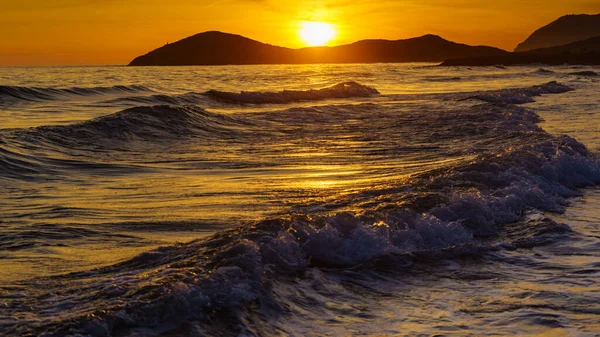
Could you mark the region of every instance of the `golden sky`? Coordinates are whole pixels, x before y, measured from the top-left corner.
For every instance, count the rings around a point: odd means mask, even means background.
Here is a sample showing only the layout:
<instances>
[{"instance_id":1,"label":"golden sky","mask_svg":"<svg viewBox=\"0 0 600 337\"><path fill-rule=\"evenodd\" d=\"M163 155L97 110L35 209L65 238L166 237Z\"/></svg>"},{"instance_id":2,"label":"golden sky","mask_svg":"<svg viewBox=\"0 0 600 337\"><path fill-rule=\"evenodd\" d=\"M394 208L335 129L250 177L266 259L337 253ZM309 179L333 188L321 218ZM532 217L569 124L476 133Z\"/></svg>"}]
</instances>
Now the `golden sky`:
<instances>
[{"instance_id":1,"label":"golden sky","mask_svg":"<svg viewBox=\"0 0 600 337\"><path fill-rule=\"evenodd\" d=\"M433 33L453 41L471 44L485 44L511 50L534 30L565 14L574 13L600 13L600 0L490 0L486 1L460 0L207 0L0 0L0 65L110 64L126 64L135 57L163 45L203 31L216 30L239 34L267 43L295 48L305 46L297 34L302 21L324 21L335 25L338 33L330 45L344 44L367 38L402 39Z\"/></svg>"}]
</instances>

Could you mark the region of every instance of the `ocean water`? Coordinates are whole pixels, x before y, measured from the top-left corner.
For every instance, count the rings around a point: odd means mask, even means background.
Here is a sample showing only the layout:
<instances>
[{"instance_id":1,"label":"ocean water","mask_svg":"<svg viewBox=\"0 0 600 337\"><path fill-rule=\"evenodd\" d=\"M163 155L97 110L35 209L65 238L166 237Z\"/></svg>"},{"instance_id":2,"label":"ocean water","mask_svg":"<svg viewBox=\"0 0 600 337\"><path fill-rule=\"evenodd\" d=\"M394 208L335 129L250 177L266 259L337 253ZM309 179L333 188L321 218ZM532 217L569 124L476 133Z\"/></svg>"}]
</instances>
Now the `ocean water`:
<instances>
[{"instance_id":1,"label":"ocean water","mask_svg":"<svg viewBox=\"0 0 600 337\"><path fill-rule=\"evenodd\" d=\"M600 67L533 67L443 68L428 64L340 65L129 68L125 67L68 67L0 68L0 336L13 336L600 336Z\"/></svg>"}]
</instances>

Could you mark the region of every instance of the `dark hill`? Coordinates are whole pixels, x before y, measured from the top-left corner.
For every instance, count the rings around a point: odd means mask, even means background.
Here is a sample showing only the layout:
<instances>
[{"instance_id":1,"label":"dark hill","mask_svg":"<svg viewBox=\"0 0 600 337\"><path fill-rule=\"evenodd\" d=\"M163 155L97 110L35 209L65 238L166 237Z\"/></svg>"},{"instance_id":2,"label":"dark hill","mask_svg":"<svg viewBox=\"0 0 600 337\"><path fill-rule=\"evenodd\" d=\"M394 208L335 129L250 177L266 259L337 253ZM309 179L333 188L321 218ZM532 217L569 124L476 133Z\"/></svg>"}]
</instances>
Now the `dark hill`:
<instances>
[{"instance_id":1,"label":"dark hill","mask_svg":"<svg viewBox=\"0 0 600 337\"><path fill-rule=\"evenodd\" d=\"M585 40L575 42L562 46L538 49L526 52L514 53L510 53L501 56L479 57L471 57L459 59L450 59L442 63L443 66L481 66L504 65L540 64L555 65L561 65L565 64L578 65L600 65L600 37L595 37Z\"/></svg>"},{"instance_id":2,"label":"dark hill","mask_svg":"<svg viewBox=\"0 0 600 337\"><path fill-rule=\"evenodd\" d=\"M241 36L213 31L209 31L186 38L175 43L165 45L133 60L129 65L133 66L154 65L158 66L205 65L248 64L264 64L287 63L293 58L293 49L274 46L258 42Z\"/></svg>"},{"instance_id":3,"label":"dark hill","mask_svg":"<svg viewBox=\"0 0 600 337\"><path fill-rule=\"evenodd\" d=\"M507 52L493 47L477 46L469 46L448 41L438 36L430 35L409 39L393 41L385 40L365 40L347 45L332 47L321 47L292 49L274 46L255 41L241 36L218 32L207 32L192 36L172 44L168 44L132 61L129 65L136 66L179 65L279 64L338 63L410 62L440 62L449 58L459 58L477 56L494 56L507 54Z\"/></svg>"},{"instance_id":4,"label":"dark hill","mask_svg":"<svg viewBox=\"0 0 600 337\"><path fill-rule=\"evenodd\" d=\"M352 44L333 47L305 48L297 51L302 61L306 63L362 63L391 62L440 62L446 59L473 56L481 56L502 55L508 53L497 48L481 46L472 46L451 42L435 35L427 35L403 40L362 40Z\"/></svg>"},{"instance_id":5,"label":"dark hill","mask_svg":"<svg viewBox=\"0 0 600 337\"><path fill-rule=\"evenodd\" d=\"M523 42L516 47L515 52L523 52L543 48L565 45L574 42L588 39L592 37L600 36L600 14L594 15L570 15L564 16L553 22L537 30Z\"/></svg>"},{"instance_id":6,"label":"dark hill","mask_svg":"<svg viewBox=\"0 0 600 337\"><path fill-rule=\"evenodd\" d=\"M574 42L564 45L538 49L530 51L529 53L536 54L556 55L557 54L583 54L591 52L600 52L600 35L598 36L583 40Z\"/></svg>"}]
</instances>

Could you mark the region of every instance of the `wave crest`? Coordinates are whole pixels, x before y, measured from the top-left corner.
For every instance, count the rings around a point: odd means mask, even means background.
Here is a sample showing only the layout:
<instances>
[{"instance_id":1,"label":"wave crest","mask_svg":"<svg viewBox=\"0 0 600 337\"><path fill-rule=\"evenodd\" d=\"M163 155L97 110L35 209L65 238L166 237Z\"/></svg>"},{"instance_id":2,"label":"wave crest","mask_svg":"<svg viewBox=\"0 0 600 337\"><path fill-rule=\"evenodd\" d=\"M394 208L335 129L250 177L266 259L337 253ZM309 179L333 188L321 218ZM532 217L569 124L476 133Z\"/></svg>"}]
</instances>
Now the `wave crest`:
<instances>
[{"instance_id":1,"label":"wave crest","mask_svg":"<svg viewBox=\"0 0 600 337\"><path fill-rule=\"evenodd\" d=\"M216 100L230 103L253 104L282 104L305 101L311 101L342 98L365 97L371 97L380 93L374 88L351 81L337 84L333 86L321 89L312 89L303 91L297 90L285 90L278 92L243 92L237 93L212 90L205 93L206 96Z\"/></svg>"}]
</instances>

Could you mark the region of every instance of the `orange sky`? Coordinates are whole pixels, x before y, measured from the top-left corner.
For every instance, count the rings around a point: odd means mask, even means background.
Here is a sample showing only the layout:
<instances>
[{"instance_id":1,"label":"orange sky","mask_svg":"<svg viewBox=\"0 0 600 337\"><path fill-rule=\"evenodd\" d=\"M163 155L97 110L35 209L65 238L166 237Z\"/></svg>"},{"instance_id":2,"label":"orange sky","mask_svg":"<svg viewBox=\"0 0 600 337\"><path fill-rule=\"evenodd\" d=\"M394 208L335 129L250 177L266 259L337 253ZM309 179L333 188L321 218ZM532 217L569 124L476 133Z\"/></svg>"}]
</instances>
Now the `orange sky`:
<instances>
[{"instance_id":1,"label":"orange sky","mask_svg":"<svg viewBox=\"0 0 600 337\"><path fill-rule=\"evenodd\" d=\"M301 21L325 21L337 25L338 35L330 44L341 44L367 38L401 39L433 33L453 41L471 44L487 44L511 50L534 30L567 13L600 13L600 0L507 0L503 1L443 0L221 0L0 0L0 65L111 64L126 64L135 57L165 44L206 30L217 30L240 34L263 42L290 47L303 47L297 33Z\"/></svg>"}]
</instances>

